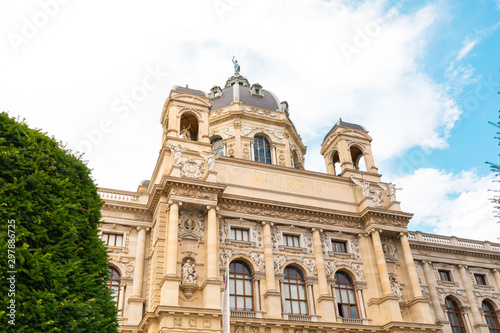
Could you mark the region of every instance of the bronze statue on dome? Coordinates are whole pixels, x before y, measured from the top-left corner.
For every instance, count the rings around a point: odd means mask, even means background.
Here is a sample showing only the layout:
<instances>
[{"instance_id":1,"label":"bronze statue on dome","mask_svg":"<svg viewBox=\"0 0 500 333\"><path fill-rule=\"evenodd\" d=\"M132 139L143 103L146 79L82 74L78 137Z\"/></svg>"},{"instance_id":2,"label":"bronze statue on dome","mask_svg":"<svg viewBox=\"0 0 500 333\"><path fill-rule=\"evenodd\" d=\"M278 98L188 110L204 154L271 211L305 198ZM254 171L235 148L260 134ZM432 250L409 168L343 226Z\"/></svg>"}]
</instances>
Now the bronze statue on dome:
<instances>
[{"instance_id":1,"label":"bronze statue on dome","mask_svg":"<svg viewBox=\"0 0 500 333\"><path fill-rule=\"evenodd\" d=\"M239 74L240 70L240 65L239 65L237 60L235 60L235 56L233 56L232 62L233 62L236 75L237 74Z\"/></svg>"}]
</instances>

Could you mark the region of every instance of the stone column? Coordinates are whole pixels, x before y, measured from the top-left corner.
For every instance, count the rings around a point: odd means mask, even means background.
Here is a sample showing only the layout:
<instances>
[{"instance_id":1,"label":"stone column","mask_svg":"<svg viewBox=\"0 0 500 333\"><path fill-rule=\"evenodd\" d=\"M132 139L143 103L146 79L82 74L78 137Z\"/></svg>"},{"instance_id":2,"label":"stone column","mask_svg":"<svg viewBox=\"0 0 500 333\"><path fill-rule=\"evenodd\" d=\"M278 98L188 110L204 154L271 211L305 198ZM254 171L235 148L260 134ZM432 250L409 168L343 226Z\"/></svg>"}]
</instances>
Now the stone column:
<instances>
[{"instance_id":1,"label":"stone column","mask_svg":"<svg viewBox=\"0 0 500 333\"><path fill-rule=\"evenodd\" d=\"M271 227L272 223L266 222L262 222L263 226L263 234L264 256L265 267L266 281L266 292L264 295L267 301L268 317L273 318L283 318L280 310L281 306L281 297L280 293L276 289L276 284L274 267L273 248L272 240L271 235Z\"/></svg>"},{"instance_id":2,"label":"stone column","mask_svg":"<svg viewBox=\"0 0 500 333\"><path fill-rule=\"evenodd\" d=\"M281 280L278 282L280 283L281 297L281 309L283 314L286 314L286 302L284 288L284 282L285 281ZM283 318L286 319L288 318Z\"/></svg>"},{"instance_id":3,"label":"stone column","mask_svg":"<svg viewBox=\"0 0 500 333\"><path fill-rule=\"evenodd\" d=\"M168 226L167 237L167 242L166 265L166 276L177 276L177 266L178 244L178 222L179 208L182 204L182 202L173 202L170 206Z\"/></svg>"},{"instance_id":4,"label":"stone column","mask_svg":"<svg viewBox=\"0 0 500 333\"><path fill-rule=\"evenodd\" d=\"M254 277L253 279L254 287L254 293L255 311L257 312L261 311L260 298L259 278Z\"/></svg>"},{"instance_id":5,"label":"stone column","mask_svg":"<svg viewBox=\"0 0 500 333\"><path fill-rule=\"evenodd\" d=\"M473 287L466 266L462 265L458 265L459 270L462 282L465 289L468 302L472 313L473 325L472 325L475 329L476 332L487 333L489 332L488 326L483 319L478 307L476 301L473 291Z\"/></svg>"},{"instance_id":6,"label":"stone column","mask_svg":"<svg viewBox=\"0 0 500 333\"><path fill-rule=\"evenodd\" d=\"M413 294L413 298L422 298L422 294L421 289L419 282L416 268L414 262L407 236L405 233L400 233L399 236L403 250L403 253L405 260L409 277L411 289Z\"/></svg>"},{"instance_id":7,"label":"stone column","mask_svg":"<svg viewBox=\"0 0 500 333\"><path fill-rule=\"evenodd\" d=\"M221 281L219 281L218 244L218 233L216 212L218 208L211 206L207 206L206 249L207 249L206 260L206 265L207 279L202 286L203 292L203 304L205 308L215 308L220 309L220 303L221 299L220 294L220 289Z\"/></svg>"},{"instance_id":8,"label":"stone column","mask_svg":"<svg viewBox=\"0 0 500 333\"><path fill-rule=\"evenodd\" d=\"M122 283L124 284L120 284L119 295L119 304L118 309L122 311L121 314L122 317L123 315L124 306L125 294L125 290L126 284Z\"/></svg>"},{"instance_id":9,"label":"stone column","mask_svg":"<svg viewBox=\"0 0 500 333\"><path fill-rule=\"evenodd\" d=\"M165 275L161 283L161 288L160 305L178 306L179 302L178 303L180 279L177 275L178 239L178 224L179 208L182 204L182 202L171 202L170 205L166 240Z\"/></svg>"},{"instance_id":10,"label":"stone column","mask_svg":"<svg viewBox=\"0 0 500 333\"><path fill-rule=\"evenodd\" d=\"M371 231L371 235L375 254L377 267L379 273L382 290L384 296L389 295L393 295L390 282L386 263L381 242L380 235L379 236L380 231L375 229Z\"/></svg>"},{"instance_id":11,"label":"stone column","mask_svg":"<svg viewBox=\"0 0 500 333\"><path fill-rule=\"evenodd\" d=\"M500 291L500 274L498 270L497 269L493 269L492 272L496 282L496 290L499 291Z\"/></svg>"},{"instance_id":12,"label":"stone column","mask_svg":"<svg viewBox=\"0 0 500 333\"><path fill-rule=\"evenodd\" d=\"M144 264L145 244L145 238L146 232L150 228L141 227L137 227L138 232L138 236L136 250L136 256L133 279L133 288L132 297L142 297L143 273Z\"/></svg>"},{"instance_id":13,"label":"stone column","mask_svg":"<svg viewBox=\"0 0 500 333\"><path fill-rule=\"evenodd\" d=\"M132 290L132 295L129 299L128 321L127 323L131 325L138 325L142 319L143 305L146 299L142 297L142 291L144 270L145 250L145 244L146 232L149 231L149 228L141 227L137 227L138 233L137 238L136 253L136 257L134 267L133 281Z\"/></svg>"},{"instance_id":14,"label":"stone column","mask_svg":"<svg viewBox=\"0 0 500 333\"><path fill-rule=\"evenodd\" d=\"M309 300L310 314L311 315L316 315L314 300L314 296L312 286L312 282L308 281L307 280L306 285Z\"/></svg>"},{"instance_id":15,"label":"stone column","mask_svg":"<svg viewBox=\"0 0 500 333\"><path fill-rule=\"evenodd\" d=\"M358 287L357 286L356 290L358 297L358 302L360 307L361 317L362 319L367 318L366 311L364 305L364 301L362 293L362 289Z\"/></svg>"},{"instance_id":16,"label":"stone column","mask_svg":"<svg viewBox=\"0 0 500 333\"><path fill-rule=\"evenodd\" d=\"M330 296L325 267L323 253L323 251L320 234L322 231L312 227L313 245L316 265L318 277L319 293L318 306L319 315L321 315L321 321L336 321L336 318L330 318L334 312L334 300L332 296Z\"/></svg>"},{"instance_id":17,"label":"stone column","mask_svg":"<svg viewBox=\"0 0 500 333\"><path fill-rule=\"evenodd\" d=\"M446 321L446 318L442 309L437 292L436 288L437 288L435 276L432 271L430 267L431 262L423 260L422 262L424 273L428 288L431 299L431 303L433 308L435 317L438 322L442 321Z\"/></svg>"}]
</instances>

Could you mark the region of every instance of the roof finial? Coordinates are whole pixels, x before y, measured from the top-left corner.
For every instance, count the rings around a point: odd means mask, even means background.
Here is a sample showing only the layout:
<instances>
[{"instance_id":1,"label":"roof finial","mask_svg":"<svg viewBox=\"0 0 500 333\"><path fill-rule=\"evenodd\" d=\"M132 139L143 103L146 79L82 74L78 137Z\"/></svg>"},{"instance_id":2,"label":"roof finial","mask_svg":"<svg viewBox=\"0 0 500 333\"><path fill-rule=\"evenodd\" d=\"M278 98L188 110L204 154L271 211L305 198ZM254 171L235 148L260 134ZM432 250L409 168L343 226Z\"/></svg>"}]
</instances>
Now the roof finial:
<instances>
[{"instance_id":1,"label":"roof finial","mask_svg":"<svg viewBox=\"0 0 500 333\"><path fill-rule=\"evenodd\" d=\"M240 70L240 65L239 65L237 60L235 60L235 56L233 56L232 63L233 61L235 72L235 74L239 74Z\"/></svg>"}]
</instances>

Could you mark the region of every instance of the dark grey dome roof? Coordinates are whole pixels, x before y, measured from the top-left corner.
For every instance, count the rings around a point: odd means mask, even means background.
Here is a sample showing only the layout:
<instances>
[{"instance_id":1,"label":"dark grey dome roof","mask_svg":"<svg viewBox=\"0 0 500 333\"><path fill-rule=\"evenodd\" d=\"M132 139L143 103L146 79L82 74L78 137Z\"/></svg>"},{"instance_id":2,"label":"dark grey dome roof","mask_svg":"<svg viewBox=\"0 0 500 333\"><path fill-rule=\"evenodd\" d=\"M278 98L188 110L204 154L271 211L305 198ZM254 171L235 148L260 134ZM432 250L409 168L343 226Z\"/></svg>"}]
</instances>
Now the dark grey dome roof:
<instances>
[{"instance_id":1,"label":"dark grey dome roof","mask_svg":"<svg viewBox=\"0 0 500 333\"><path fill-rule=\"evenodd\" d=\"M212 110L214 110L230 105L235 99L234 92L235 86L238 91L239 96L236 96L241 103L247 105L270 110L279 110L279 101L274 94L267 90L262 89L262 95L264 96L252 95L250 87L238 84L233 85L222 89L222 96L216 99L211 100Z\"/></svg>"},{"instance_id":2,"label":"dark grey dome roof","mask_svg":"<svg viewBox=\"0 0 500 333\"><path fill-rule=\"evenodd\" d=\"M177 85L173 88L174 91L178 91L188 93L194 95L205 97L207 97L207 94L204 92L200 90L197 90L186 87L182 87Z\"/></svg>"},{"instance_id":3,"label":"dark grey dome roof","mask_svg":"<svg viewBox=\"0 0 500 333\"><path fill-rule=\"evenodd\" d=\"M338 121L326 135L324 138L323 142L327 139L330 134L338 127L342 127L354 129L362 131L366 131L366 130L363 126L356 124L345 122L340 118Z\"/></svg>"}]
</instances>

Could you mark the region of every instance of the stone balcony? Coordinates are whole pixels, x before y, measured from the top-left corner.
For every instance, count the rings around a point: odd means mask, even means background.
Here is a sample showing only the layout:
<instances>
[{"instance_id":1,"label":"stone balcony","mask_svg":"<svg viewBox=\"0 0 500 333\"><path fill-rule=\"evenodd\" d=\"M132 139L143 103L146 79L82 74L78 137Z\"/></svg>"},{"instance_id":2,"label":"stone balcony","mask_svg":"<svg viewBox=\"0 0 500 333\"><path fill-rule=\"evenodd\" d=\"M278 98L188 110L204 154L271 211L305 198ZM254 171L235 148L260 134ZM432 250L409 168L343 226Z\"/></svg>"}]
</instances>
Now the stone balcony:
<instances>
[{"instance_id":1,"label":"stone balcony","mask_svg":"<svg viewBox=\"0 0 500 333\"><path fill-rule=\"evenodd\" d=\"M415 232L408 232L408 239L412 242L417 242L432 243L438 245L452 246L457 247L461 247L469 249L475 249L489 251L493 251L500 252L500 243L492 243L488 241L480 241L460 238L453 236L444 236L424 233L417 231Z\"/></svg>"}]
</instances>

